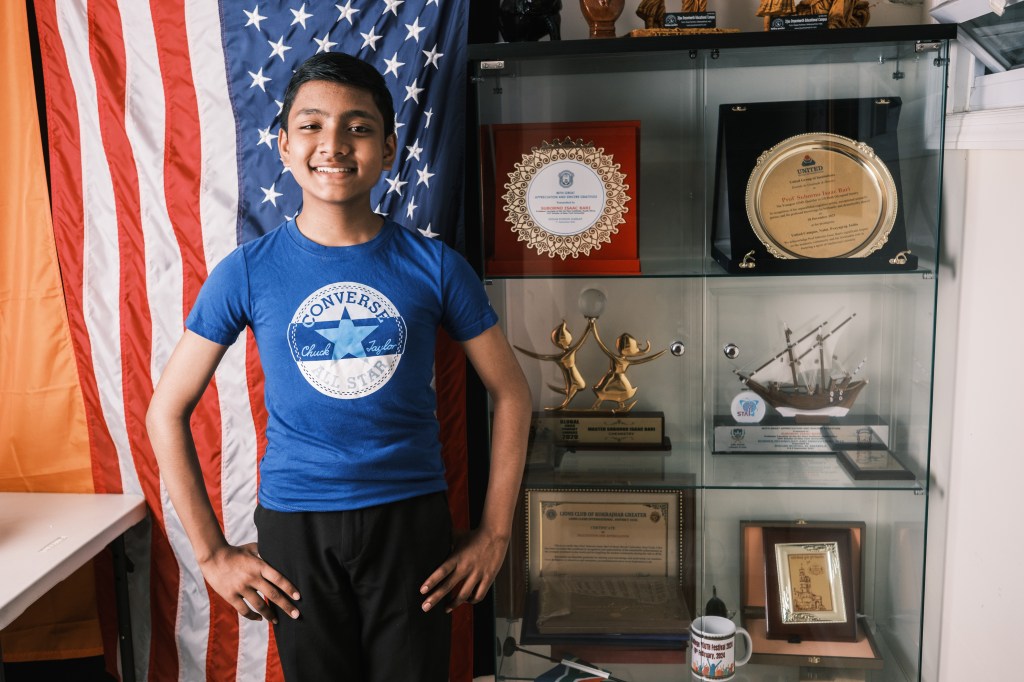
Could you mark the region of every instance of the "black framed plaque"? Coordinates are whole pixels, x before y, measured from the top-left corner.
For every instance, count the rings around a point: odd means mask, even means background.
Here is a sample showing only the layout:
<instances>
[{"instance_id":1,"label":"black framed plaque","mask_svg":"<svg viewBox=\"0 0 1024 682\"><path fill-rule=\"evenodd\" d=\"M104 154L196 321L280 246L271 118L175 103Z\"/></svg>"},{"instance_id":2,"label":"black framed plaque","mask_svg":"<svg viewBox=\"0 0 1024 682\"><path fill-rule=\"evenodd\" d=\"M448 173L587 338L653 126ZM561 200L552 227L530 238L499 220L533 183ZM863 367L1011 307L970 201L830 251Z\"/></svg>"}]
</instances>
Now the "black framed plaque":
<instances>
[{"instance_id":1,"label":"black framed plaque","mask_svg":"<svg viewBox=\"0 0 1024 682\"><path fill-rule=\"evenodd\" d=\"M720 106L711 253L728 272L749 274L836 272L886 272L916 269L918 260L908 248L900 201L899 151L897 129L902 100L896 97L724 104Z\"/></svg>"}]
</instances>

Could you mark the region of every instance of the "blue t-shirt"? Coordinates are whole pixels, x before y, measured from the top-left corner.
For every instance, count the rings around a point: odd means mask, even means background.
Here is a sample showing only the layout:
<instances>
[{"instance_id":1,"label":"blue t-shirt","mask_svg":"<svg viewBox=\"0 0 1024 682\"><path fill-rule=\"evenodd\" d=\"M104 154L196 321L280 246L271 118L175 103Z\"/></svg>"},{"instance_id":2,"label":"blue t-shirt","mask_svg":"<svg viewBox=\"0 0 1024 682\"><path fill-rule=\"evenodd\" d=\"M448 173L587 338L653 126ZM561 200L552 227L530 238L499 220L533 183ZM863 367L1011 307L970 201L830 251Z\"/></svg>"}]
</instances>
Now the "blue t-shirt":
<instances>
[{"instance_id":1,"label":"blue t-shirt","mask_svg":"<svg viewBox=\"0 0 1024 682\"><path fill-rule=\"evenodd\" d=\"M276 511L333 511L358 509L446 489L432 379L436 332L440 325L458 342L474 338L498 322L481 283L463 258L444 244L387 221L377 236L362 245L329 248L305 238L291 220L267 234L236 249L212 271L185 323L189 330L218 344L230 345L247 325L253 329L265 377L265 403L268 411L267 450L260 466L260 504Z\"/></svg>"}]
</instances>

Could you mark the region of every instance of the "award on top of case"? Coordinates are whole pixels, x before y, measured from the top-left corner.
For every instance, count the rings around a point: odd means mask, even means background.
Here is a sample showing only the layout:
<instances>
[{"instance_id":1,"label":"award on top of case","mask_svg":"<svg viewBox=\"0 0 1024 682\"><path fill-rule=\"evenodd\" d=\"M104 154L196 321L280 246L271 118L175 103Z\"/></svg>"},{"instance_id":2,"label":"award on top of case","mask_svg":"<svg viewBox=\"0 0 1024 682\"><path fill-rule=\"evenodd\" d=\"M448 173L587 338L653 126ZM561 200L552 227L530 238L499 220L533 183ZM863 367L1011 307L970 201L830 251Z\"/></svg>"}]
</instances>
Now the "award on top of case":
<instances>
[{"instance_id":1,"label":"award on top of case","mask_svg":"<svg viewBox=\"0 0 1024 682\"><path fill-rule=\"evenodd\" d=\"M729 104L720 105L716 186L713 211L712 256L732 273L887 272L916 269L917 259L908 248L905 227L900 208L900 183L897 126L901 104L899 97Z\"/></svg>"},{"instance_id":2,"label":"award on top of case","mask_svg":"<svg viewBox=\"0 0 1024 682\"><path fill-rule=\"evenodd\" d=\"M635 274L640 272L637 225L639 121L605 121L564 123L498 124L483 126L482 134L485 241L487 274L499 276L562 274Z\"/></svg>"}]
</instances>

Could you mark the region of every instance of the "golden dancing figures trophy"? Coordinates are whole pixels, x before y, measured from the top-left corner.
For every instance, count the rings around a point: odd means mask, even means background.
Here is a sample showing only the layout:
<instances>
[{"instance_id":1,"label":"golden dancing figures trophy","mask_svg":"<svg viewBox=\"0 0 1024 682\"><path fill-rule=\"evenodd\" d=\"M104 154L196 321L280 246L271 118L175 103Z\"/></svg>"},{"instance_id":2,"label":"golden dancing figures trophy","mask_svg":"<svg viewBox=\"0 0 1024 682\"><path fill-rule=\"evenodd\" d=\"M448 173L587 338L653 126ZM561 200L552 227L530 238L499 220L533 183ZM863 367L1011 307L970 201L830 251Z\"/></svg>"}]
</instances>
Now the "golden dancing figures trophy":
<instances>
[{"instance_id":1,"label":"golden dancing figures trophy","mask_svg":"<svg viewBox=\"0 0 1024 682\"><path fill-rule=\"evenodd\" d=\"M664 354L665 350L652 353L649 339L643 345L629 333L620 333L611 349L602 341L598 329L598 319L604 308L606 295L595 289L587 289L580 294L579 307L588 322L576 341L564 319L549 335L559 352L546 354L515 346L522 353L536 359L556 363L564 380L561 386L547 384L551 389L564 398L559 405L545 407L542 413L534 413L534 426L539 432L550 431L557 445L577 449L666 449L670 446L664 435L664 414L660 412L631 412L638 401L635 397L638 389L628 380L627 371L630 366L650 362ZM577 364L577 353L591 335L610 362L606 372L592 388L596 399L589 409L569 409L571 401L588 385ZM609 410L602 407L608 402L615 403Z\"/></svg>"}]
</instances>

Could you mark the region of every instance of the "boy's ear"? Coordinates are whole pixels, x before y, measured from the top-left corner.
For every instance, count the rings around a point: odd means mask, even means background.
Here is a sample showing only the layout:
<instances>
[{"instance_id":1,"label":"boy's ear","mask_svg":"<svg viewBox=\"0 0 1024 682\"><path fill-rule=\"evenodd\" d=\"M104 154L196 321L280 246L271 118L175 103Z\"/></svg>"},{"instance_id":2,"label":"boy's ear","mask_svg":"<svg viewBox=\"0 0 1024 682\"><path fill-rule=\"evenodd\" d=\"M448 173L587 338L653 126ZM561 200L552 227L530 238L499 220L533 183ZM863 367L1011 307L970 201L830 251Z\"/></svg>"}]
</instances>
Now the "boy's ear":
<instances>
[{"instance_id":1,"label":"boy's ear","mask_svg":"<svg viewBox=\"0 0 1024 682\"><path fill-rule=\"evenodd\" d=\"M390 170L396 158L397 142L397 134L393 132L393 133L386 137L384 143L384 151L382 159L384 170Z\"/></svg>"},{"instance_id":2,"label":"boy's ear","mask_svg":"<svg viewBox=\"0 0 1024 682\"><path fill-rule=\"evenodd\" d=\"M288 158L288 149L289 145L287 132L284 126L279 129L278 140L279 153L282 161L285 166L288 166L289 161Z\"/></svg>"}]
</instances>

